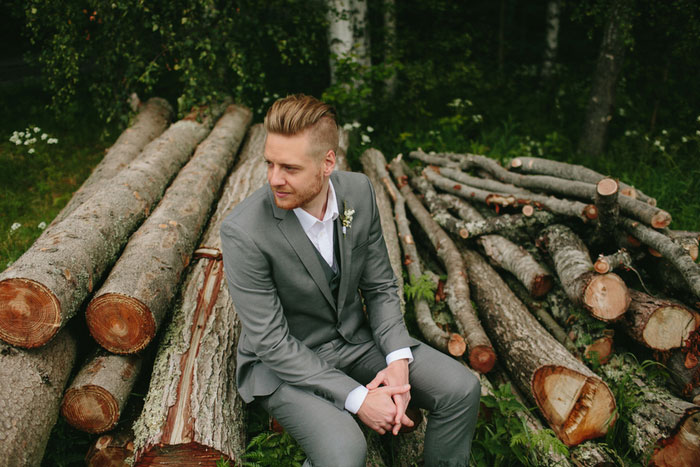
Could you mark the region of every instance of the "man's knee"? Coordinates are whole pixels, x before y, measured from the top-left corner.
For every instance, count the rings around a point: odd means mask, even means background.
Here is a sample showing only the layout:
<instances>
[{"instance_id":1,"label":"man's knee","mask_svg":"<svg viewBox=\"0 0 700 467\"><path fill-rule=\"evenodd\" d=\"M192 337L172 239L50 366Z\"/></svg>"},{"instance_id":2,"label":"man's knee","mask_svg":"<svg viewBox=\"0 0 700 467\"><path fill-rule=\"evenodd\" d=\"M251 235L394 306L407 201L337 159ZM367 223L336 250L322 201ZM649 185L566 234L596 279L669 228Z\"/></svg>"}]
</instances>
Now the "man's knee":
<instances>
[{"instance_id":1,"label":"man's knee","mask_svg":"<svg viewBox=\"0 0 700 467\"><path fill-rule=\"evenodd\" d=\"M444 391L443 396L447 406L451 406L476 415L479 406L481 391L481 385L479 379L470 371L463 367L460 372L449 377L444 387Z\"/></svg>"},{"instance_id":2,"label":"man's knee","mask_svg":"<svg viewBox=\"0 0 700 467\"><path fill-rule=\"evenodd\" d=\"M313 453L309 456L314 467L365 467L366 459L367 446L365 438L359 427L354 423L355 427L351 429L345 430L341 433L337 433L332 442L325 444L319 452Z\"/></svg>"}]
</instances>

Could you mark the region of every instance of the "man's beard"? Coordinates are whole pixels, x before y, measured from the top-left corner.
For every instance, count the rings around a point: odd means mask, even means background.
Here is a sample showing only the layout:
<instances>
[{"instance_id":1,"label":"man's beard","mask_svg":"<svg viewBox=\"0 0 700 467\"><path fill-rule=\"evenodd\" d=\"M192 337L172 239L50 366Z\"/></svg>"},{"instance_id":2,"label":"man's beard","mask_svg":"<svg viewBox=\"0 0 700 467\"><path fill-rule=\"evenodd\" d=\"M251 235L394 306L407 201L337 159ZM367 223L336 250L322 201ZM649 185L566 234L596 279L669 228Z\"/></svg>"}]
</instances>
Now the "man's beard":
<instances>
[{"instance_id":1,"label":"man's beard","mask_svg":"<svg viewBox=\"0 0 700 467\"><path fill-rule=\"evenodd\" d=\"M323 176L319 172L319 176L314 180L312 184L299 191L292 192L287 197L283 198L274 197L274 201L278 208L289 210L304 206L313 199L321 192L323 185Z\"/></svg>"}]
</instances>

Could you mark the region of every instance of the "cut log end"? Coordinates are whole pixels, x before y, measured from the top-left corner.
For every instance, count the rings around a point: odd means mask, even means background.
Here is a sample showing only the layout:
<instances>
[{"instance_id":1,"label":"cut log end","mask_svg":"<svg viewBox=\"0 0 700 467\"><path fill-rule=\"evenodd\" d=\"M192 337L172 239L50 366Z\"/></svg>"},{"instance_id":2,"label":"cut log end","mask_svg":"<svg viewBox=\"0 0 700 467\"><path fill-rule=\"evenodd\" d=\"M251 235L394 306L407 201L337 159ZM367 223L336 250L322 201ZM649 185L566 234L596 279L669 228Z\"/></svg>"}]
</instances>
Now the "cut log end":
<instances>
[{"instance_id":1,"label":"cut log end","mask_svg":"<svg viewBox=\"0 0 700 467\"><path fill-rule=\"evenodd\" d=\"M671 222L672 219L670 214L667 211L660 210L655 214L654 214L651 220L651 226L658 229L667 227Z\"/></svg>"},{"instance_id":2,"label":"cut log end","mask_svg":"<svg viewBox=\"0 0 700 467\"><path fill-rule=\"evenodd\" d=\"M156 324L152 315L147 307L139 300L119 294L108 293L100 296L91 301L86 312L86 321L91 334L100 345L111 352L121 354L135 353L145 348L154 336L156 331Z\"/></svg>"},{"instance_id":3,"label":"cut log end","mask_svg":"<svg viewBox=\"0 0 700 467\"><path fill-rule=\"evenodd\" d=\"M90 433L102 433L114 428L119 418L119 411L118 402L108 391L101 387L93 385L87 385L82 387L69 389L64 396L61 406L61 413L72 426L80 430Z\"/></svg>"},{"instance_id":4,"label":"cut log end","mask_svg":"<svg viewBox=\"0 0 700 467\"><path fill-rule=\"evenodd\" d=\"M529 217L533 216L535 212L535 208L531 205L527 204L522 207L521 211L524 216Z\"/></svg>"},{"instance_id":5,"label":"cut log end","mask_svg":"<svg viewBox=\"0 0 700 467\"><path fill-rule=\"evenodd\" d=\"M471 368L481 373L487 373L492 370L496 362L496 354L492 347L485 345L479 345L469 350L469 364Z\"/></svg>"},{"instance_id":6,"label":"cut log end","mask_svg":"<svg viewBox=\"0 0 700 467\"><path fill-rule=\"evenodd\" d=\"M642 333L644 342L653 349L665 351L674 348L681 347L691 334L697 327L695 315L688 309L681 307L671 305L657 308L649 318Z\"/></svg>"},{"instance_id":7,"label":"cut log end","mask_svg":"<svg viewBox=\"0 0 700 467\"><path fill-rule=\"evenodd\" d=\"M554 365L545 365L536 370L531 381L532 392L537 404L545 418L560 439L568 446L574 446L584 441L603 436L614 421L614 416L616 404L612 393L606 384L598 378L590 377L568 368Z\"/></svg>"},{"instance_id":8,"label":"cut log end","mask_svg":"<svg viewBox=\"0 0 700 467\"><path fill-rule=\"evenodd\" d=\"M540 298L547 294L551 289L553 285L553 279L551 275L547 274L542 274L535 277L530 287L531 294L533 298Z\"/></svg>"},{"instance_id":9,"label":"cut log end","mask_svg":"<svg viewBox=\"0 0 700 467\"><path fill-rule=\"evenodd\" d=\"M613 352L613 338L610 336L605 336L596 340L591 344L586 346L584 354L586 358L591 361L596 361L600 364L604 364L608 362Z\"/></svg>"},{"instance_id":10,"label":"cut log end","mask_svg":"<svg viewBox=\"0 0 700 467\"><path fill-rule=\"evenodd\" d=\"M700 407L691 409L684 415L684 419L679 424L678 428L671 436L666 439L659 441L658 446L651 459L650 465L662 467L700 465Z\"/></svg>"},{"instance_id":11,"label":"cut log end","mask_svg":"<svg viewBox=\"0 0 700 467\"><path fill-rule=\"evenodd\" d=\"M594 220L598 218L598 210L596 206L592 204L587 204L589 205L586 205L583 211L583 215L586 219L590 220Z\"/></svg>"},{"instance_id":12,"label":"cut log end","mask_svg":"<svg viewBox=\"0 0 700 467\"><path fill-rule=\"evenodd\" d=\"M516 158L512 160L509 165L509 168L513 169L520 168L523 164L521 159L520 158Z\"/></svg>"},{"instance_id":13,"label":"cut log end","mask_svg":"<svg viewBox=\"0 0 700 467\"><path fill-rule=\"evenodd\" d=\"M620 277L613 273L598 275L593 275L586 286L583 297L583 302L585 306L591 313L594 317L603 321L613 321L619 318L626 312L631 300L629 292L624 282Z\"/></svg>"},{"instance_id":14,"label":"cut log end","mask_svg":"<svg viewBox=\"0 0 700 467\"><path fill-rule=\"evenodd\" d=\"M452 356L457 357L461 357L466 351L466 343L461 335L456 333L451 333L450 337L447 345L448 351Z\"/></svg>"},{"instance_id":15,"label":"cut log end","mask_svg":"<svg viewBox=\"0 0 700 467\"><path fill-rule=\"evenodd\" d=\"M228 456L215 449L207 447L197 443L191 442L190 443L173 445L160 445L152 446L149 450L144 452L137 456L137 460L134 464L135 467L158 466L158 465L167 466L192 467L206 465L215 465L220 459L231 460Z\"/></svg>"},{"instance_id":16,"label":"cut log end","mask_svg":"<svg viewBox=\"0 0 700 467\"><path fill-rule=\"evenodd\" d=\"M17 278L11 278L0 282L0 339L12 345L25 348L33 348L42 346L51 340L59 330L62 322L62 316L60 303L57 297L46 287L40 283L29 279Z\"/></svg>"},{"instance_id":17,"label":"cut log end","mask_svg":"<svg viewBox=\"0 0 700 467\"><path fill-rule=\"evenodd\" d=\"M611 271L611 268L610 264L606 258L602 255L596 260L594 264L594 268L597 273L601 274L605 274Z\"/></svg>"},{"instance_id":18,"label":"cut log end","mask_svg":"<svg viewBox=\"0 0 700 467\"><path fill-rule=\"evenodd\" d=\"M597 193L602 196L610 196L615 194L618 190L618 183L614 179L608 178L604 178L597 183Z\"/></svg>"}]
</instances>

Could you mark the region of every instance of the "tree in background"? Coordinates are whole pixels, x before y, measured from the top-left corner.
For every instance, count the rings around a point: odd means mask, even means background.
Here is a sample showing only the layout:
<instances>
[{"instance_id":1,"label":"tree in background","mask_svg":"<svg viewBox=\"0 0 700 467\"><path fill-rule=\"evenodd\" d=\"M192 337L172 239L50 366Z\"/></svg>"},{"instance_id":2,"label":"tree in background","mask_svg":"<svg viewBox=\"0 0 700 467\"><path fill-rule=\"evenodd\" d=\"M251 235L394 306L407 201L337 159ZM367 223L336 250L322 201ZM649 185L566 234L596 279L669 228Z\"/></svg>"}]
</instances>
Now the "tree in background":
<instances>
[{"instance_id":1,"label":"tree in background","mask_svg":"<svg viewBox=\"0 0 700 467\"><path fill-rule=\"evenodd\" d=\"M549 0L547 5L546 26L546 36L544 56L542 67L540 73L543 80L548 80L551 76L553 72L554 63L557 53L559 36L560 14L560 0Z\"/></svg>"}]
</instances>

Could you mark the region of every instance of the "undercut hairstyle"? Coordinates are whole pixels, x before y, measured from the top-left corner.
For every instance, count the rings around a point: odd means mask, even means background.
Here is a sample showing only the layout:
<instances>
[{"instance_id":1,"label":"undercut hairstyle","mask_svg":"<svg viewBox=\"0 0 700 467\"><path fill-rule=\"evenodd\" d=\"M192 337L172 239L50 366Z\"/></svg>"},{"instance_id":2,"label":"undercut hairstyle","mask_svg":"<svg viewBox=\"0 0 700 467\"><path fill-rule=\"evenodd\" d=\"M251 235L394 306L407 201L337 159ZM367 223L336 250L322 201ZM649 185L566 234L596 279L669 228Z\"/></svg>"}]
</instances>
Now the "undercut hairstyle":
<instances>
[{"instance_id":1,"label":"undercut hairstyle","mask_svg":"<svg viewBox=\"0 0 700 467\"><path fill-rule=\"evenodd\" d=\"M331 106L311 96L300 94L293 94L274 102L268 111L264 120L264 126L267 132L289 136L293 136L308 131L311 137L311 156L320 159L331 149L337 154L338 146L338 128L335 109Z\"/></svg>"}]
</instances>

